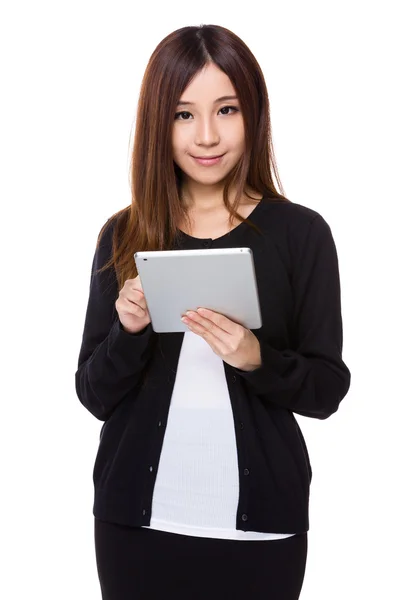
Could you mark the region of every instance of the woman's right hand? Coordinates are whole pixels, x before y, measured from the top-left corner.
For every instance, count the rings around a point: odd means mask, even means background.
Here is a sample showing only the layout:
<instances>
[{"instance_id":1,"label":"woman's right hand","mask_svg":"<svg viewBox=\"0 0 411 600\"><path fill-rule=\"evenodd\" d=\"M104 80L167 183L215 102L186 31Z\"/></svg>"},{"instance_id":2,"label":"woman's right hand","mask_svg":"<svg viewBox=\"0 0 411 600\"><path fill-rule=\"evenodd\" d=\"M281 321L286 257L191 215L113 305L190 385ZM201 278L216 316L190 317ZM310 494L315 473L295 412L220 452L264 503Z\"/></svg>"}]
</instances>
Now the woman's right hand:
<instances>
[{"instance_id":1,"label":"woman's right hand","mask_svg":"<svg viewBox=\"0 0 411 600\"><path fill-rule=\"evenodd\" d=\"M119 297L116 301L115 306L121 323L124 329L128 333L134 334L143 330L151 321L148 311L144 293L143 293L139 274L136 278L126 280L123 287L119 293Z\"/></svg>"}]
</instances>

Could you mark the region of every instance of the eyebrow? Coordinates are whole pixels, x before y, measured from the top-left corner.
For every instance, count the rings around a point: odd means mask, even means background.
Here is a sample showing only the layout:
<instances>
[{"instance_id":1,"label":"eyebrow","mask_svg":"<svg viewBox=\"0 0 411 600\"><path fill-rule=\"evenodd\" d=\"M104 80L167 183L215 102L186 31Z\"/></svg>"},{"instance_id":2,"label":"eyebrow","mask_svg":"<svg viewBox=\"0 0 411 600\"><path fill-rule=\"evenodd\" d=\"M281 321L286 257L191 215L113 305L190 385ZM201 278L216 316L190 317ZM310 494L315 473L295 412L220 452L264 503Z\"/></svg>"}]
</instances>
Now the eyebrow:
<instances>
[{"instance_id":1,"label":"eyebrow","mask_svg":"<svg viewBox=\"0 0 411 600\"><path fill-rule=\"evenodd\" d=\"M214 101L214 104L224 101L231 100L238 100L237 96L233 95L226 95L228 96L223 96L219 98ZM195 103L187 101L179 101L177 104L177 106L193 105Z\"/></svg>"}]
</instances>

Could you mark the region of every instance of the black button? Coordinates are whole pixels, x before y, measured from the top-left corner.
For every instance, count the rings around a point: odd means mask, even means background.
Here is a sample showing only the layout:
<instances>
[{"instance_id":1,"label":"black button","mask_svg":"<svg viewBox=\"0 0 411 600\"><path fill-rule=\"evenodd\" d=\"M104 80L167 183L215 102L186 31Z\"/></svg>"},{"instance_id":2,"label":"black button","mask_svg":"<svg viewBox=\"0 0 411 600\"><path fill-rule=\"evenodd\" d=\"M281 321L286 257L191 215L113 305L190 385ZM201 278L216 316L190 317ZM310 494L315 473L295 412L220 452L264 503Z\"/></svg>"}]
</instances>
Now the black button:
<instances>
[{"instance_id":1,"label":"black button","mask_svg":"<svg viewBox=\"0 0 411 600\"><path fill-rule=\"evenodd\" d=\"M243 514L242 516L242 520L245 521L247 521L248 517L247 514Z\"/></svg>"},{"instance_id":2,"label":"black button","mask_svg":"<svg viewBox=\"0 0 411 600\"><path fill-rule=\"evenodd\" d=\"M235 375L233 375L232 380L234 382L236 382L237 379Z\"/></svg>"},{"instance_id":3,"label":"black button","mask_svg":"<svg viewBox=\"0 0 411 600\"><path fill-rule=\"evenodd\" d=\"M202 246L206 248L208 248L211 244L211 240L205 240L202 242Z\"/></svg>"},{"instance_id":4,"label":"black button","mask_svg":"<svg viewBox=\"0 0 411 600\"><path fill-rule=\"evenodd\" d=\"M158 423L158 427L161 427L162 423L160 420Z\"/></svg>"},{"instance_id":5,"label":"black button","mask_svg":"<svg viewBox=\"0 0 411 600\"><path fill-rule=\"evenodd\" d=\"M240 428L243 429L244 429L244 423L242 422L240 422Z\"/></svg>"},{"instance_id":6,"label":"black button","mask_svg":"<svg viewBox=\"0 0 411 600\"><path fill-rule=\"evenodd\" d=\"M245 468L244 471L244 473L245 475L249 475L249 469Z\"/></svg>"},{"instance_id":7,"label":"black button","mask_svg":"<svg viewBox=\"0 0 411 600\"><path fill-rule=\"evenodd\" d=\"M151 465L149 468L150 472L154 471L153 470L153 468Z\"/></svg>"},{"instance_id":8,"label":"black button","mask_svg":"<svg viewBox=\"0 0 411 600\"><path fill-rule=\"evenodd\" d=\"M146 510L144 509L143 508L142 514L145 515L146 514Z\"/></svg>"}]
</instances>

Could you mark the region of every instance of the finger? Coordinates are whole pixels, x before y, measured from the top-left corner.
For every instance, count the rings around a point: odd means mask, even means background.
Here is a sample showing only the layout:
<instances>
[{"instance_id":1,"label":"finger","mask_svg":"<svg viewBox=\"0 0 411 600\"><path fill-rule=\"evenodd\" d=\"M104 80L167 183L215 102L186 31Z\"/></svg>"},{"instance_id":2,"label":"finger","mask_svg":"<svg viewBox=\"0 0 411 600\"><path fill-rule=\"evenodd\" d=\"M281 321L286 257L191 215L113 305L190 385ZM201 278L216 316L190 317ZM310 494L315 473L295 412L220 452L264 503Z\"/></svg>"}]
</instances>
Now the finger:
<instances>
[{"instance_id":1,"label":"finger","mask_svg":"<svg viewBox=\"0 0 411 600\"><path fill-rule=\"evenodd\" d=\"M128 298L131 302L135 303L142 307L143 309L147 309L147 303L144 295L143 292L140 292L137 290L130 296Z\"/></svg>"},{"instance_id":2,"label":"finger","mask_svg":"<svg viewBox=\"0 0 411 600\"><path fill-rule=\"evenodd\" d=\"M210 347L217 355L223 359L227 355L228 349L226 344L222 340L218 338L209 331L208 331L201 325L193 320L187 319L185 320L191 322L186 324L192 332L200 336L207 342Z\"/></svg>"},{"instance_id":3,"label":"finger","mask_svg":"<svg viewBox=\"0 0 411 600\"><path fill-rule=\"evenodd\" d=\"M126 298L124 307L125 311L139 317L142 317L146 315L146 308Z\"/></svg>"},{"instance_id":4,"label":"finger","mask_svg":"<svg viewBox=\"0 0 411 600\"><path fill-rule=\"evenodd\" d=\"M198 308L196 312L202 317L205 318L215 324L220 328L228 333L233 335L238 332L239 325L240 324L236 323L220 313L213 311L209 309L202 308Z\"/></svg>"},{"instance_id":5,"label":"finger","mask_svg":"<svg viewBox=\"0 0 411 600\"><path fill-rule=\"evenodd\" d=\"M141 281L142 280L138 279L136 280L132 280L132 282L130 286L131 289L134 290L143 291Z\"/></svg>"},{"instance_id":6,"label":"finger","mask_svg":"<svg viewBox=\"0 0 411 600\"><path fill-rule=\"evenodd\" d=\"M191 311L187 311L186 315L190 318L187 323L196 333L200 333L204 337L210 338L208 337L211 336L221 341L224 345L229 345L231 334L224 330L220 328L217 324L210 320L200 316L197 312Z\"/></svg>"},{"instance_id":7,"label":"finger","mask_svg":"<svg viewBox=\"0 0 411 600\"><path fill-rule=\"evenodd\" d=\"M140 306L145 310L147 309L147 305L145 297L143 292L139 290L128 289L125 287L120 291L118 300L124 300Z\"/></svg>"},{"instance_id":8,"label":"finger","mask_svg":"<svg viewBox=\"0 0 411 600\"><path fill-rule=\"evenodd\" d=\"M222 342L218 340L216 336L211 332L211 329L207 330L205 326L199 322L199 318L197 321L183 316L182 321L186 324L190 331L204 338L214 350L214 347L217 342L222 343Z\"/></svg>"}]
</instances>

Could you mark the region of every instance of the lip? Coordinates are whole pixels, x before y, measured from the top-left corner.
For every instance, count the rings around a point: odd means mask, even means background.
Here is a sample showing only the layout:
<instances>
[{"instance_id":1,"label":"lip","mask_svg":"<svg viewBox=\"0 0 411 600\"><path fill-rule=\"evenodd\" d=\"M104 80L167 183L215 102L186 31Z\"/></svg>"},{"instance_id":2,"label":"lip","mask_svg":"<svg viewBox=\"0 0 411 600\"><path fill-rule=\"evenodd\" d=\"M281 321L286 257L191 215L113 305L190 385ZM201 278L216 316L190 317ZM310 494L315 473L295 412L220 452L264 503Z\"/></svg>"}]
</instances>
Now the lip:
<instances>
[{"instance_id":1,"label":"lip","mask_svg":"<svg viewBox=\"0 0 411 600\"><path fill-rule=\"evenodd\" d=\"M215 157L203 158L192 156L194 160L195 160L200 164L204 166L211 166L219 163L223 157L224 155L225 154Z\"/></svg>"}]
</instances>

